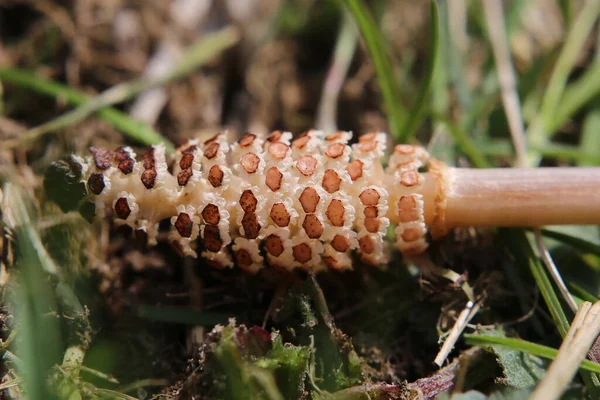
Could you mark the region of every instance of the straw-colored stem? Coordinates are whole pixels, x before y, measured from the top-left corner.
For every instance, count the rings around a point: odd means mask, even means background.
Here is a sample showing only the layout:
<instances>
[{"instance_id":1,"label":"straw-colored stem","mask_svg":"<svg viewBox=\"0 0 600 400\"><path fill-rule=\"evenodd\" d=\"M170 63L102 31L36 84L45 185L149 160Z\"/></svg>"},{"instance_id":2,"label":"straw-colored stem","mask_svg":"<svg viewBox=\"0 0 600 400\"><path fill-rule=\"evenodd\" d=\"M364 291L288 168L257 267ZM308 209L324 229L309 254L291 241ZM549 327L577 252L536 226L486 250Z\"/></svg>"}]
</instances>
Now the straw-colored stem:
<instances>
[{"instance_id":1,"label":"straw-colored stem","mask_svg":"<svg viewBox=\"0 0 600 400\"><path fill-rule=\"evenodd\" d=\"M424 195L425 209L425 219L434 236L441 236L451 228L476 226L499 227L534 227L548 225L575 225L600 224L600 168L525 168L521 169L507 168L483 169L454 168L445 166L438 162L434 162L430 172L424 174L424 183L419 192ZM390 193L392 202L402 194L403 189L391 186ZM391 223L398 223L397 218L390 212Z\"/></svg>"}]
</instances>

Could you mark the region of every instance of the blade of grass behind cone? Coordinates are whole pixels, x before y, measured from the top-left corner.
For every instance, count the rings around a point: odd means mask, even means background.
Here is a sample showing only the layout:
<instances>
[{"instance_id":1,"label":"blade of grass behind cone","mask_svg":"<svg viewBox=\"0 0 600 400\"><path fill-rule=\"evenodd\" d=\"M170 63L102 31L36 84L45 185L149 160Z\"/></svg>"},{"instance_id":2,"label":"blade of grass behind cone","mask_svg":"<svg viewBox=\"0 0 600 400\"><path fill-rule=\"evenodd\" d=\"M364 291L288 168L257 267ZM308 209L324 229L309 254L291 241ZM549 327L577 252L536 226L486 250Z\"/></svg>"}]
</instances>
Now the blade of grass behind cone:
<instances>
[{"instance_id":1,"label":"blade of grass behind cone","mask_svg":"<svg viewBox=\"0 0 600 400\"><path fill-rule=\"evenodd\" d=\"M436 0L430 0L430 13L431 17L430 28L430 37L429 50L430 54L425 69L425 77L419 89L416 100L411 109L407 120L401 130L401 137L407 141L414 137L416 131L422 122L425 116L426 107L432 85L433 77L438 67L440 57L439 56L440 51L439 46L440 41L439 34L439 14Z\"/></svg>"},{"instance_id":2,"label":"blade of grass behind cone","mask_svg":"<svg viewBox=\"0 0 600 400\"><path fill-rule=\"evenodd\" d=\"M600 245L596 244L580 238L560 232L552 231L553 230L542 229L541 232L543 236L556 240L564 244L566 244L581 251L588 253L593 254L600 257Z\"/></svg>"},{"instance_id":3,"label":"blade of grass behind cone","mask_svg":"<svg viewBox=\"0 0 600 400\"><path fill-rule=\"evenodd\" d=\"M559 129L583 107L600 94L600 62L596 61L593 65L587 68L583 75L573 82L567 85L561 98L560 105L556 110L548 126L548 131L553 132Z\"/></svg>"},{"instance_id":4,"label":"blade of grass behind cone","mask_svg":"<svg viewBox=\"0 0 600 400\"><path fill-rule=\"evenodd\" d=\"M401 129L407 118L407 113L400 99L399 92L399 86L391 59L387 53L383 35L381 34L373 17L362 0L342 0L342 4L346 7L351 14L358 25L376 71L376 74L386 110L390 132L395 139L400 142L405 142L409 139Z\"/></svg>"},{"instance_id":5,"label":"blade of grass behind cone","mask_svg":"<svg viewBox=\"0 0 600 400\"><path fill-rule=\"evenodd\" d=\"M503 346L518 351L553 360L558 353L557 349L518 339L485 335L469 334L465 334L464 337L467 343L467 344L477 346ZM580 366L581 369L592 372L600 373L600 364L585 359Z\"/></svg>"},{"instance_id":6,"label":"blade of grass behind cone","mask_svg":"<svg viewBox=\"0 0 600 400\"><path fill-rule=\"evenodd\" d=\"M578 166L589 166L600 165L600 136L598 133L600 130L600 104L597 102L597 107L590 112L586 117L583 124L582 133L579 147L582 152L588 151L588 149L592 151L595 158L595 160L578 160ZM600 76L600 69L598 72L598 76Z\"/></svg>"},{"instance_id":7,"label":"blade of grass behind cone","mask_svg":"<svg viewBox=\"0 0 600 400\"><path fill-rule=\"evenodd\" d=\"M59 130L81 121L93 113L106 107L120 103L132 98L142 92L155 88L184 77L238 42L240 36L236 28L229 27L200 39L187 51L179 62L169 71L155 78L142 77L129 82L116 85L84 103L75 109L55 119L28 131L21 140L26 141L31 141L47 133Z\"/></svg>"},{"instance_id":8,"label":"blade of grass behind cone","mask_svg":"<svg viewBox=\"0 0 600 400\"><path fill-rule=\"evenodd\" d=\"M546 88L538 114L534 121L530 125L527 132L528 140L533 144L537 146L543 146L551 137L554 132L552 123L554 120L565 90L570 73L583 47L590 32L596 23L600 12L600 0L587 0L577 16L568 33L565 42ZM530 160L531 165L537 165L539 157Z\"/></svg>"},{"instance_id":9,"label":"blade of grass behind cone","mask_svg":"<svg viewBox=\"0 0 600 400\"><path fill-rule=\"evenodd\" d=\"M0 80L28 89L40 94L62 100L73 105L80 105L85 104L89 101L89 97L85 94L77 90L52 80L41 77L32 72L17 69L0 67ZM149 145L163 143L169 151L173 151L174 147L172 143L162 136L151 127L143 123L136 121L124 113L113 108L107 107L98 111L98 116L128 137L143 144ZM15 144L19 143L9 143L5 142L4 145Z\"/></svg>"}]
</instances>

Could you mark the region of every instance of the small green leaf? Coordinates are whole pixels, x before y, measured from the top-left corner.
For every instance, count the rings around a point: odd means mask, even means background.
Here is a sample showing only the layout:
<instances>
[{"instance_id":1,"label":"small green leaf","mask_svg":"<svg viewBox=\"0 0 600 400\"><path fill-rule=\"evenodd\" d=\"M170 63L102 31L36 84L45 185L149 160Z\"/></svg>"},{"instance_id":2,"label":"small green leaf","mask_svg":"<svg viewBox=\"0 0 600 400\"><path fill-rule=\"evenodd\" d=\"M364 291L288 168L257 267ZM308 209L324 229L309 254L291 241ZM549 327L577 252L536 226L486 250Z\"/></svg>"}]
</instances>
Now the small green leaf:
<instances>
[{"instance_id":1,"label":"small green leaf","mask_svg":"<svg viewBox=\"0 0 600 400\"><path fill-rule=\"evenodd\" d=\"M520 352L509 347L493 346L491 349L496 356L503 371L504 377L501 382L513 388L526 388L534 386L543 376L545 373L547 363L539 357L529 354ZM485 331L484 333L491 336L502 337L506 337L503 331L497 330L495 331Z\"/></svg>"},{"instance_id":2,"label":"small green leaf","mask_svg":"<svg viewBox=\"0 0 600 400\"><path fill-rule=\"evenodd\" d=\"M496 347L498 346L507 347L513 350L549 359L553 359L558 355L558 350L549 347L526 341L518 339L486 335L465 334L464 337L467 344L483 347ZM587 360L583 360L580 366L580 369L596 373L600 373L600 364Z\"/></svg>"}]
</instances>

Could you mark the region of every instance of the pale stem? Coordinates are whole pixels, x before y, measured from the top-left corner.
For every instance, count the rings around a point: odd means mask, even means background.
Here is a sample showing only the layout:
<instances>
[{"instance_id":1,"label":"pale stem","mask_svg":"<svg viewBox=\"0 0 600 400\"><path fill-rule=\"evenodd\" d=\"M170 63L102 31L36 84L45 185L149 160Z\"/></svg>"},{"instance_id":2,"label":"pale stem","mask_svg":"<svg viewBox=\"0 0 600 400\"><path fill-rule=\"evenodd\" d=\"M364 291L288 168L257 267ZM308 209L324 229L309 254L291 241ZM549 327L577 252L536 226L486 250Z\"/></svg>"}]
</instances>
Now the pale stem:
<instances>
[{"instance_id":1,"label":"pale stem","mask_svg":"<svg viewBox=\"0 0 600 400\"><path fill-rule=\"evenodd\" d=\"M424 182L419 192L424 196L426 224L435 232L442 234L452 228L461 227L535 227L547 225L600 225L600 168L521 168L472 169L447 167L438 162L432 172L423 174ZM400 196L411 191L398 186L389 185L390 202L396 201ZM399 223L392 203L389 214L392 223Z\"/></svg>"}]
</instances>

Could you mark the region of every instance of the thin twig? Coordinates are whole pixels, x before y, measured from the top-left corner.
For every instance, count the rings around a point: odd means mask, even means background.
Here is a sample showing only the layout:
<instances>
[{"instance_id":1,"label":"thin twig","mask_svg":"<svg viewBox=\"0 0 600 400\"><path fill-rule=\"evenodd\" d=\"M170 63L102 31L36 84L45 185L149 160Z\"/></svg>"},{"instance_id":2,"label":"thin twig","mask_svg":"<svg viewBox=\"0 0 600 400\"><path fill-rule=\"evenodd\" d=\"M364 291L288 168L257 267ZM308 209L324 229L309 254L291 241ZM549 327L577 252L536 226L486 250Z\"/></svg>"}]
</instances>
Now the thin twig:
<instances>
[{"instance_id":1,"label":"thin twig","mask_svg":"<svg viewBox=\"0 0 600 400\"><path fill-rule=\"evenodd\" d=\"M577 304L565 284L547 248L543 242L542 234L539 228L534 228L533 230L536 243L540 256L563 297L573 312L577 312L578 308Z\"/></svg>"},{"instance_id":2,"label":"thin twig","mask_svg":"<svg viewBox=\"0 0 600 400\"><path fill-rule=\"evenodd\" d=\"M446 339L434 361L435 364L441 367L454 347L454 346L460 335L466 326L479 310L481 304L477 303L475 304L471 301L469 301L458 317L454 325Z\"/></svg>"}]
</instances>

